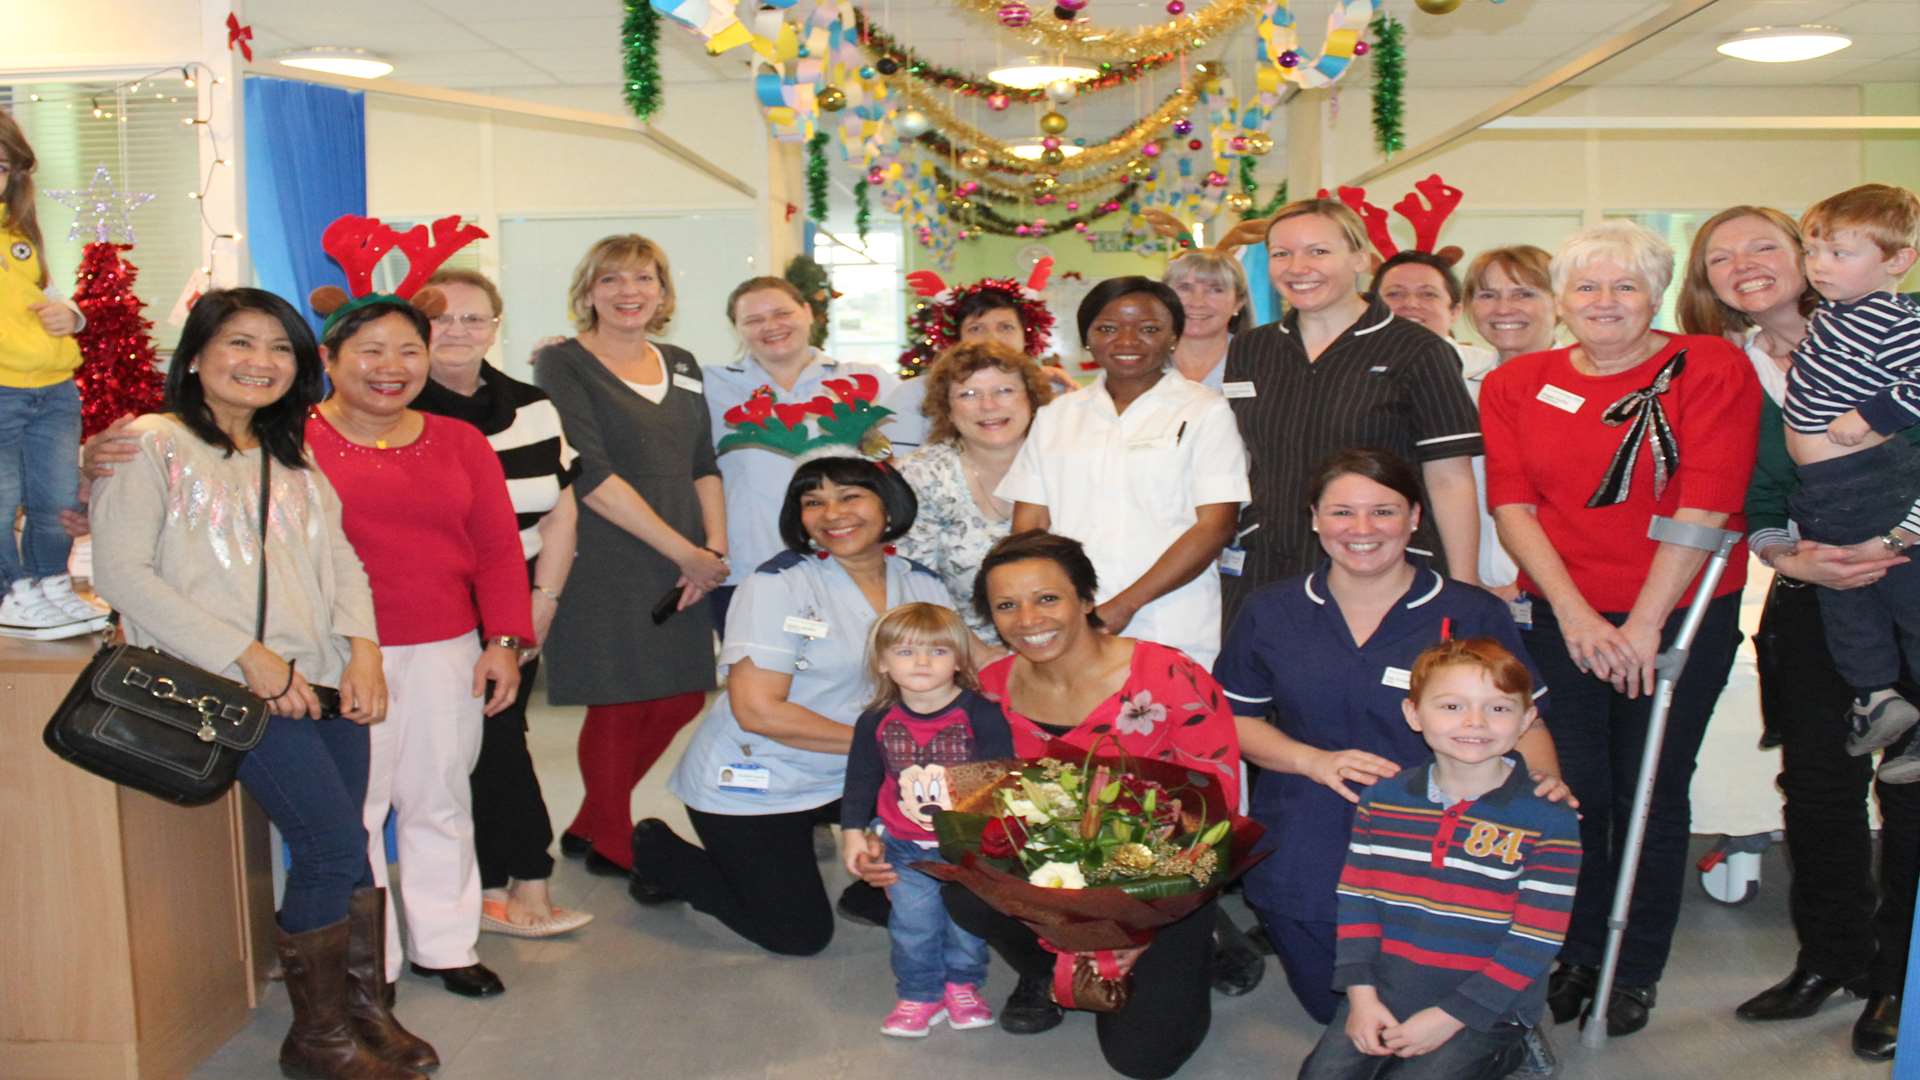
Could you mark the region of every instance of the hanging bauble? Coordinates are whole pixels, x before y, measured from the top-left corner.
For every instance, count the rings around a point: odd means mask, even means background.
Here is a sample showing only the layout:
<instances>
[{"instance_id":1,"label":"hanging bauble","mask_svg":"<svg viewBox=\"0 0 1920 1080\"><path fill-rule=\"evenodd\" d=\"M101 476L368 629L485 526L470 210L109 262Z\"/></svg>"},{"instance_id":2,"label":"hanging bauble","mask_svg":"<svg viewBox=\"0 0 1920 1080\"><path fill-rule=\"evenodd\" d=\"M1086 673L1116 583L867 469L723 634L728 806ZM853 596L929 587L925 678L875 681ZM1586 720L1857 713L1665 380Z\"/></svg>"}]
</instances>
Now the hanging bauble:
<instances>
[{"instance_id":1,"label":"hanging bauble","mask_svg":"<svg viewBox=\"0 0 1920 1080\"><path fill-rule=\"evenodd\" d=\"M830 85L816 94L816 103L823 112L837 112L845 108L847 104L847 98L843 90L836 86Z\"/></svg>"},{"instance_id":2,"label":"hanging bauble","mask_svg":"<svg viewBox=\"0 0 1920 1080\"><path fill-rule=\"evenodd\" d=\"M1066 204L1066 209L1070 212L1076 212L1080 209L1080 205L1077 201L1069 200Z\"/></svg>"},{"instance_id":3,"label":"hanging bauble","mask_svg":"<svg viewBox=\"0 0 1920 1080\"><path fill-rule=\"evenodd\" d=\"M1166 6L1166 10L1170 16L1178 16L1184 13L1185 7L1183 0L1168 0Z\"/></svg>"},{"instance_id":4,"label":"hanging bauble","mask_svg":"<svg viewBox=\"0 0 1920 1080\"><path fill-rule=\"evenodd\" d=\"M998 18L1001 24L1010 29L1020 29L1026 27L1031 19L1031 11L1025 3L1014 0L1000 7L998 11Z\"/></svg>"},{"instance_id":5,"label":"hanging bauble","mask_svg":"<svg viewBox=\"0 0 1920 1080\"><path fill-rule=\"evenodd\" d=\"M1186 145L1189 150L1196 152L1202 149L1204 143L1199 139L1195 138L1188 141Z\"/></svg>"},{"instance_id":6,"label":"hanging bauble","mask_svg":"<svg viewBox=\"0 0 1920 1080\"><path fill-rule=\"evenodd\" d=\"M1086 234L1089 230L1089 226L1087 222L1083 221L1075 222L1074 228L1077 233Z\"/></svg>"},{"instance_id":7,"label":"hanging bauble","mask_svg":"<svg viewBox=\"0 0 1920 1080\"><path fill-rule=\"evenodd\" d=\"M986 103L991 110L998 112L1006 110L1011 103L1010 96L1002 92L994 92L986 96Z\"/></svg>"},{"instance_id":8,"label":"hanging bauble","mask_svg":"<svg viewBox=\"0 0 1920 1080\"><path fill-rule=\"evenodd\" d=\"M970 196L977 194L981 190L981 185L976 181L968 181L961 184L958 189L960 194Z\"/></svg>"},{"instance_id":9,"label":"hanging bauble","mask_svg":"<svg viewBox=\"0 0 1920 1080\"><path fill-rule=\"evenodd\" d=\"M1133 178L1144 178L1151 170L1151 165L1145 160L1138 158L1128 160L1127 171Z\"/></svg>"},{"instance_id":10,"label":"hanging bauble","mask_svg":"<svg viewBox=\"0 0 1920 1080\"><path fill-rule=\"evenodd\" d=\"M1033 179L1030 186L1033 194L1037 196L1050 193L1059 185L1056 177L1050 174L1043 174Z\"/></svg>"},{"instance_id":11,"label":"hanging bauble","mask_svg":"<svg viewBox=\"0 0 1920 1080\"><path fill-rule=\"evenodd\" d=\"M1148 158L1156 158L1161 152L1162 148L1160 142L1147 142L1141 148L1141 153Z\"/></svg>"},{"instance_id":12,"label":"hanging bauble","mask_svg":"<svg viewBox=\"0 0 1920 1080\"><path fill-rule=\"evenodd\" d=\"M1040 158L1042 164L1052 167L1056 167L1064 163L1065 159L1064 152L1056 147L1052 149L1043 149Z\"/></svg>"},{"instance_id":13,"label":"hanging bauble","mask_svg":"<svg viewBox=\"0 0 1920 1080\"><path fill-rule=\"evenodd\" d=\"M1227 185L1228 179L1225 174L1217 170L1213 170L1206 175L1205 181L1208 186L1217 187L1221 187Z\"/></svg>"},{"instance_id":14,"label":"hanging bauble","mask_svg":"<svg viewBox=\"0 0 1920 1080\"><path fill-rule=\"evenodd\" d=\"M1022 224L1015 227L1015 235L1023 237L1029 235L1031 231L1027 225Z\"/></svg>"},{"instance_id":15,"label":"hanging bauble","mask_svg":"<svg viewBox=\"0 0 1920 1080\"><path fill-rule=\"evenodd\" d=\"M1052 193L1047 193L1036 196L1034 200L1035 204L1040 206L1051 205L1057 202L1057 196Z\"/></svg>"},{"instance_id":16,"label":"hanging bauble","mask_svg":"<svg viewBox=\"0 0 1920 1080\"><path fill-rule=\"evenodd\" d=\"M1043 233L1048 226L1048 221L1044 218L1036 218L1033 223L1032 228L1037 233Z\"/></svg>"},{"instance_id":17,"label":"hanging bauble","mask_svg":"<svg viewBox=\"0 0 1920 1080\"><path fill-rule=\"evenodd\" d=\"M899 114L895 122L895 128L902 137L912 139L924 134L931 128L931 122L926 114L916 109L909 109Z\"/></svg>"},{"instance_id":18,"label":"hanging bauble","mask_svg":"<svg viewBox=\"0 0 1920 1080\"><path fill-rule=\"evenodd\" d=\"M1252 197L1243 192L1233 192L1225 197L1224 202L1225 207L1232 212L1238 214L1243 213L1252 208L1253 204Z\"/></svg>"},{"instance_id":19,"label":"hanging bauble","mask_svg":"<svg viewBox=\"0 0 1920 1080\"><path fill-rule=\"evenodd\" d=\"M1193 125L1191 121L1183 117L1183 118L1176 120L1172 126L1175 134L1182 136L1186 136L1192 131Z\"/></svg>"},{"instance_id":20,"label":"hanging bauble","mask_svg":"<svg viewBox=\"0 0 1920 1080\"><path fill-rule=\"evenodd\" d=\"M1280 66L1284 68L1291 69L1299 65L1301 58L1297 51L1289 49L1282 52L1278 59Z\"/></svg>"},{"instance_id":21,"label":"hanging bauble","mask_svg":"<svg viewBox=\"0 0 1920 1080\"><path fill-rule=\"evenodd\" d=\"M1243 153L1247 151L1248 142L1246 137L1241 135L1235 135L1229 141L1229 146L1231 150L1237 153Z\"/></svg>"},{"instance_id":22,"label":"hanging bauble","mask_svg":"<svg viewBox=\"0 0 1920 1080\"><path fill-rule=\"evenodd\" d=\"M1046 95L1052 101L1058 103L1064 103L1073 99L1078 91L1077 83L1068 79L1058 79L1049 83L1046 87Z\"/></svg>"},{"instance_id":23,"label":"hanging bauble","mask_svg":"<svg viewBox=\"0 0 1920 1080\"><path fill-rule=\"evenodd\" d=\"M891 57L882 57L875 63L875 67L882 76L891 76L899 71L899 62Z\"/></svg>"},{"instance_id":24,"label":"hanging bauble","mask_svg":"<svg viewBox=\"0 0 1920 1080\"><path fill-rule=\"evenodd\" d=\"M1076 13L1082 10L1088 6L1090 0L1056 0L1056 6L1063 8Z\"/></svg>"},{"instance_id":25,"label":"hanging bauble","mask_svg":"<svg viewBox=\"0 0 1920 1080\"><path fill-rule=\"evenodd\" d=\"M1245 137L1247 153L1257 156L1265 155L1273 149L1274 143L1270 135L1264 132L1253 132Z\"/></svg>"},{"instance_id":26,"label":"hanging bauble","mask_svg":"<svg viewBox=\"0 0 1920 1080\"><path fill-rule=\"evenodd\" d=\"M876 168L867 172L866 179L867 183L874 186L879 186L885 182L885 173Z\"/></svg>"},{"instance_id":27,"label":"hanging bauble","mask_svg":"<svg viewBox=\"0 0 1920 1080\"><path fill-rule=\"evenodd\" d=\"M987 168L991 162L991 158L985 151L975 148L965 152L960 156L959 161L962 167L970 171L977 171Z\"/></svg>"},{"instance_id":28,"label":"hanging bauble","mask_svg":"<svg viewBox=\"0 0 1920 1080\"><path fill-rule=\"evenodd\" d=\"M1054 136L1047 136L1042 138L1041 143L1042 147L1047 150L1058 149L1061 145L1061 140Z\"/></svg>"},{"instance_id":29,"label":"hanging bauble","mask_svg":"<svg viewBox=\"0 0 1920 1080\"><path fill-rule=\"evenodd\" d=\"M1062 6L1057 6L1052 10L1055 18L1064 22L1071 22L1078 16L1075 10Z\"/></svg>"},{"instance_id":30,"label":"hanging bauble","mask_svg":"<svg viewBox=\"0 0 1920 1080\"><path fill-rule=\"evenodd\" d=\"M859 71L859 77L864 80L872 80L875 76L875 69L871 66L863 66Z\"/></svg>"},{"instance_id":31,"label":"hanging bauble","mask_svg":"<svg viewBox=\"0 0 1920 1080\"><path fill-rule=\"evenodd\" d=\"M1415 5L1423 12L1434 15L1442 15L1450 13L1459 7L1461 0L1415 0Z\"/></svg>"},{"instance_id":32,"label":"hanging bauble","mask_svg":"<svg viewBox=\"0 0 1920 1080\"><path fill-rule=\"evenodd\" d=\"M1039 126L1042 132L1049 135L1060 135L1068 129L1068 119L1061 114L1050 110L1042 116L1039 122Z\"/></svg>"},{"instance_id":33,"label":"hanging bauble","mask_svg":"<svg viewBox=\"0 0 1920 1080\"><path fill-rule=\"evenodd\" d=\"M1361 57L1366 55L1370 50L1370 46L1365 40L1355 42L1353 52L1356 57Z\"/></svg>"}]
</instances>

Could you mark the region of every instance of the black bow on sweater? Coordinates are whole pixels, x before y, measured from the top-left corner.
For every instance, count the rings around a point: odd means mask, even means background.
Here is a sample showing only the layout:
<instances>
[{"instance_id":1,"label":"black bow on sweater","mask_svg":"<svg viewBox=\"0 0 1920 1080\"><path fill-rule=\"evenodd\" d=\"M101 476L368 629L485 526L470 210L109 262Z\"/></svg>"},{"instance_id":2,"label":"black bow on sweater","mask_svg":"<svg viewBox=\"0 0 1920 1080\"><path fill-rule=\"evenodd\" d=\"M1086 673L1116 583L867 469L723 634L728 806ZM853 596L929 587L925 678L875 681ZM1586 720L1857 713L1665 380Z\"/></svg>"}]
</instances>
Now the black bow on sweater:
<instances>
[{"instance_id":1,"label":"black bow on sweater","mask_svg":"<svg viewBox=\"0 0 1920 1080\"><path fill-rule=\"evenodd\" d=\"M1606 475L1586 505L1590 508L1614 505L1627 500L1643 436L1648 436L1653 456L1653 496L1657 501L1680 464L1679 447L1660 400L1684 369L1687 350L1681 349L1663 366L1648 386L1625 395L1607 408L1600 417L1605 425L1616 427L1631 421L1631 427L1615 452Z\"/></svg>"}]
</instances>

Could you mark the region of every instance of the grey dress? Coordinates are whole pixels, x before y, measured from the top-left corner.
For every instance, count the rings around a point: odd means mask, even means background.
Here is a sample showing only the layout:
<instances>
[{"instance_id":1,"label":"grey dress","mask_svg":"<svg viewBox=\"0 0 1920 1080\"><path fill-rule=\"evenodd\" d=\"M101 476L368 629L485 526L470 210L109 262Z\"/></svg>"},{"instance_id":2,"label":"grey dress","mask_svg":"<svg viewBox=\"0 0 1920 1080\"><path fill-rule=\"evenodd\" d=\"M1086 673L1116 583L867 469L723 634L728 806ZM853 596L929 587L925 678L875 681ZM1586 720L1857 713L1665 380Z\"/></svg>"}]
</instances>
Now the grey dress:
<instances>
[{"instance_id":1,"label":"grey dress","mask_svg":"<svg viewBox=\"0 0 1920 1080\"><path fill-rule=\"evenodd\" d=\"M576 339L537 352L533 379L557 407L567 442L579 453L580 474L573 487L580 501L577 554L543 653L549 664L549 699L555 705L599 705L654 700L687 692L711 690L716 683L710 606L698 604L655 626L650 611L681 576L676 564L586 505L586 497L613 475L626 480L667 524L697 545L707 543L694 480L719 475L699 366L688 352L671 345L658 345L668 379L667 397L655 405L614 375Z\"/></svg>"}]
</instances>

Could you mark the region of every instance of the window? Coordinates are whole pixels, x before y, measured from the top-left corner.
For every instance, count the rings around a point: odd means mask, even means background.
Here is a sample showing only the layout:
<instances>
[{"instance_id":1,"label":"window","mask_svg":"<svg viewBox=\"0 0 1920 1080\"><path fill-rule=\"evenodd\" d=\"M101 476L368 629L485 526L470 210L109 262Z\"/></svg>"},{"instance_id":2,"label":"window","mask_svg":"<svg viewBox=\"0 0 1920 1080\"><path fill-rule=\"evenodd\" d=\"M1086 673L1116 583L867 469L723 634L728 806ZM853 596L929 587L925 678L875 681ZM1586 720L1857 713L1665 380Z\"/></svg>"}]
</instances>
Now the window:
<instances>
[{"instance_id":1,"label":"window","mask_svg":"<svg viewBox=\"0 0 1920 1080\"><path fill-rule=\"evenodd\" d=\"M902 235L897 225L876 224L870 228L863 249L849 248L821 233L815 235L813 258L828 270L835 291L841 294L829 305L829 330L825 351L839 360L872 362L891 369L906 346L903 301Z\"/></svg>"},{"instance_id":2,"label":"window","mask_svg":"<svg viewBox=\"0 0 1920 1080\"><path fill-rule=\"evenodd\" d=\"M45 239L52 286L64 296L72 293L83 246L94 239L90 229L68 240L75 213L45 195L50 190L86 189L98 165L106 165L118 190L153 193L155 198L130 216L137 245L122 257L139 269L134 292L146 305L143 313L154 322L153 341L161 352L170 351L180 331L166 320L187 282L205 261L198 204L187 196L201 191L199 129L185 122L195 117L196 96L177 73L116 90L113 83L63 83L0 85L0 106L10 111L26 133L37 158L38 216Z\"/></svg>"}]
</instances>

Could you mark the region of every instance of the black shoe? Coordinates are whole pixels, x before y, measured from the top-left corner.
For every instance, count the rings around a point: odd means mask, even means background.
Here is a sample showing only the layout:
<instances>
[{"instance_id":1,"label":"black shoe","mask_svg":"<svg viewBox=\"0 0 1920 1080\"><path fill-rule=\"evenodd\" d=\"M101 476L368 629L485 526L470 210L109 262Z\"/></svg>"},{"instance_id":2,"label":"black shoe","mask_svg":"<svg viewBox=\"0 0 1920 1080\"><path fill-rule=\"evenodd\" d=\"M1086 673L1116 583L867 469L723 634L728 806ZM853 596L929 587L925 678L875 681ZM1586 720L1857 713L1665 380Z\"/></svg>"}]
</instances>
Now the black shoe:
<instances>
[{"instance_id":1,"label":"black shoe","mask_svg":"<svg viewBox=\"0 0 1920 1080\"><path fill-rule=\"evenodd\" d=\"M1598 971L1593 966L1563 963L1554 970L1549 979L1547 1001L1555 1023L1566 1023L1580 1016L1586 1009L1597 987Z\"/></svg>"},{"instance_id":2,"label":"black shoe","mask_svg":"<svg viewBox=\"0 0 1920 1080\"><path fill-rule=\"evenodd\" d=\"M1277 955L1274 946L1269 938L1263 925L1255 924L1245 935L1249 946L1257 953L1264 957Z\"/></svg>"},{"instance_id":3,"label":"black shoe","mask_svg":"<svg viewBox=\"0 0 1920 1080\"><path fill-rule=\"evenodd\" d=\"M1865 1009L1852 1030L1852 1049L1857 1056L1871 1061L1887 1061L1895 1056L1901 1007L1900 995L1876 991L1869 995Z\"/></svg>"},{"instance_id":4,"label":"black shoe","mask_svg":"<svg viewBox=\"0 0 1920 1080\"><path fill-rule=\"evenodd\" d=\"M1063 1009L1051 999L1051 976L1022 975L999 1015L998 1020L1002 1030L1015 1035L1036 1034L1058 1026L1063 1021Z\"/></svg>"},{"instance_id":5,"label":"black shoe","mask_svg":"<svg viewBox=\"0 0 1920 1080\"><path fill-rule=\"evenodd\" d=\"M575 858L584 857L592 848L591 840L568 831L562 831L559 840L559 847L564 856Z\"/></svg>"},{"instance_id":6,"label":"black shoe","mask_svg":"<svg viewBox=\"0 0 1920 1080\"><path fill-rule=\"evenodd\" d=\"M1544 1080L1558 1073L1560 1062L1544 1027L1537 1025L1525 1030L1522 1043L1523 1055L1521 1063L1504 1080Z\"/></svg>"},{"instance_id":7,"label":"black shoe","mask_svg":"<svg viewBox=\"0 0 1920 1080\"><path fill-rule=\"evenodd\" d=\"M447 990L459 995L478 998L496 995L504 992L505 986L496 974L480 963L458 968L440 969L429 968L416 963L409 963L410 970L416 975L440 979Z\"/></svg>"},{"instance_id":8,"label":"black shoe","mask_svg":"<svg viewBox=\"0 0 1920 1080\"><path fill-rule=\"evenodd\" d=\"M884 891L857 880L845 889L836 901L835 910L841 918L859 925L883 928L887 927L891 912L891 906Z\"/></svg>"},{"instance_id":9,"label":"black shoe","mask_svg":"<svg viewBox=\"0 0 1920 1080\"><path fill-rule=\"evenodd\" d=\"M1657 1002L1657 984L1638 987L1624 986L1616 983L1607 1001L1606 1029L1608 1037L1620 1037L1638 1032L1648 1024L1651 1010ZM1582 1027L1589 1020L1592 1007L1590 1003L1581 1018Z\"/></svg>"},{"instance_id":10,"label":"black shoe","mask_svg":"<svg viewBox=\"0 0 1920 1080\"><path fill-rule=\"evenodd\" d=\"M584 867L589 873L599 876L627 878L631 876L631 872L595 850L590 850L585 854Z\"/></svg>"},{"instance_id":11,"label":"black shoe","mask_svg":"<svg viewBox=\"0 0 1920 1080\"><path fill-rule=\"evenodd\" d=\"M1226 996L1242 996L1257 988L1265 974L1265 962L1223 909L1218 909L1212 964L1212 988Z\"/></svg>"},{"instance_id":12,"label":"black shoe","mask_svg":"<svg viewBox=\"0 0 1920 1080\"><path fill-rule=\"evenodd\" d=\"M682 899L663 885L644 880L637 874L632 877L628 890L630 897L642 906L657 907L676 902Z\"/></svg>"},{"instance_id":13,"label":"black shoe","mask_svg":"<svg viewBox=\"0 0 1920 1080\"><path fill-rule=\"evenodd\" d=\"M1738 1006L1735 1013L1741 1019L1751 1021L1769 1021L1799 1019L1813 1016L1831 995L1847 988L1848 980L1835 979L1797 968L1784 979Z\"/></svg>"}]
</instances>

